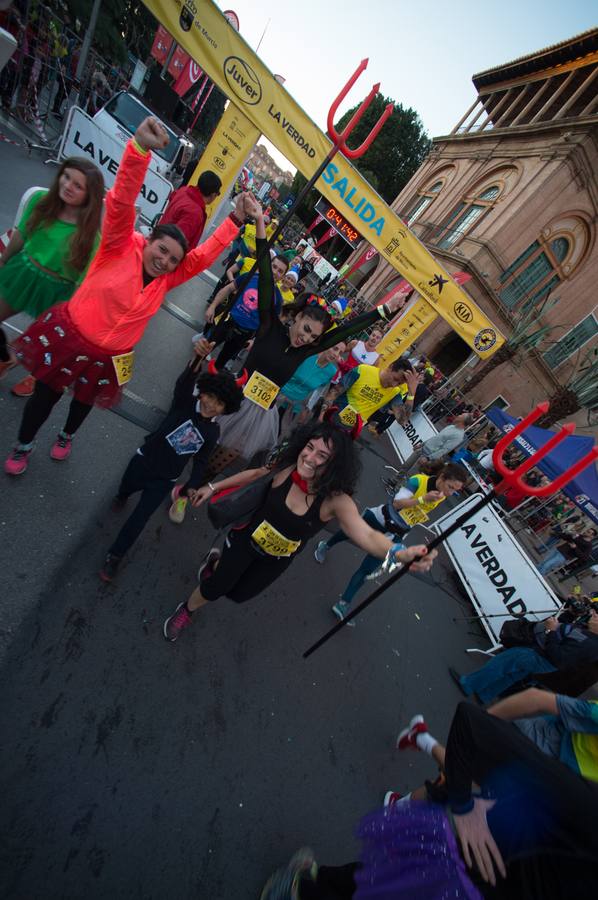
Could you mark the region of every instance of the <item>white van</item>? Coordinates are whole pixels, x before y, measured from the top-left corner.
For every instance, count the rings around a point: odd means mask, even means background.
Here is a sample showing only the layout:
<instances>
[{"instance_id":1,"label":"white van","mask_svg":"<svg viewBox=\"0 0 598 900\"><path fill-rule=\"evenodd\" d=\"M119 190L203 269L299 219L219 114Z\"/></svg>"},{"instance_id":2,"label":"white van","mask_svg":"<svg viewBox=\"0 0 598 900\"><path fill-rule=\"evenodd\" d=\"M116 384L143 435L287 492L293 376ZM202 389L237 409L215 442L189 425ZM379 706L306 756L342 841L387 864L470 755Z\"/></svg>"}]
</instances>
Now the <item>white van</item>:
<instances>
[{"instance_id":1,"label":"white van","mask_svg":"<svg viewBox=\"0 0 598 900\"><path fill-rule=\"evenodd\" d=\"M160 118L138 98L129 92L119 91L93 117L93 121L105 132L122 143L126 143L135 132L139 124L148 116L152 115ZM183 168L192 156L194 149L193 143L182 134L178 134L170 127L162 122L169 136L169 144L163 149L153 151L151 168L163 177L171 180L177 171Z\"/></svg>"}]
</instances>

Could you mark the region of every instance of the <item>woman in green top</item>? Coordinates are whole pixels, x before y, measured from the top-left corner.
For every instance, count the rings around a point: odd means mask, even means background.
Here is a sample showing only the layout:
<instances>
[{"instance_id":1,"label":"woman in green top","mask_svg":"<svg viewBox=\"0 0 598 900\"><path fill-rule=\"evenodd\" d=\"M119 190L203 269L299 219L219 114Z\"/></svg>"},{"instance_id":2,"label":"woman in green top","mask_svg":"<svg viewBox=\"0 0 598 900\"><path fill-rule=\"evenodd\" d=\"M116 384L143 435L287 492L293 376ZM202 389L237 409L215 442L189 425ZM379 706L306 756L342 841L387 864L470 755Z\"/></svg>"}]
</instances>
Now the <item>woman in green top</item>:
<instances>
[{"instance_id":1,"label":"woman in green top","mask_svg":"<svg viewBox=\"0 0 598 900\"><path fill-rule=\"evenodd\" d=\"M103 175L95 165L82 158L69 158L63 162L50 189L46 192L40 190L31 197L19 222L0 260L0 322L19 312L25 312L35 318L55 304L69 300L84 276L98 246L104 191ZM4 330L0 326L0 378L16 363L10 354Z\"/></svg>"}]
</instances>

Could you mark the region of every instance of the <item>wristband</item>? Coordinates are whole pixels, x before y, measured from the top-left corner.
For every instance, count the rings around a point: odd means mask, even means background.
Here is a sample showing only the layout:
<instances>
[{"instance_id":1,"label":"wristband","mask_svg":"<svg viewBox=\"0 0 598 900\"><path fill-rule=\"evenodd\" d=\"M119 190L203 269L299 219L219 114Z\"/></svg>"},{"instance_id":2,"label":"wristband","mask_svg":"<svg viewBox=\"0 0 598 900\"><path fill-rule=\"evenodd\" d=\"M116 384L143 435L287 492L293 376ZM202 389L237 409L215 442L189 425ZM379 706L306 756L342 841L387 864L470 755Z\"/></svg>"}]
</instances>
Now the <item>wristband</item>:
<instances>
[{"instance_id":1,"label":"wristband","mask_svg":"<svg viewBox=\"0 0 598 900\"><path fill-rule=\"evenodd\" d=\"M239 228L244 224L242 219L240 219L237 215L235 211L233 211L230 215L230 217L234 224Z\"/></svg>"},{"instance_id":2,"label":"wristband","mask_svg":"<svg viewBox=\"0 0 598 900\"><path fill-rule=\"evenodd\" d=\"M425 501L423 496L420 496L417 500L418 505L423 505Z\"/></svg>"},{"instance_id":3,"label":"wristband","mask_svg":"<svg viewBox=\"0 0 598 900\"><path fill-rule=\"evenodd\" d=\"M387 321L388 321L390 313L390 311L386 308L386 304L383 304L377 307L378 314L381 316L380 317Z\"/></svg>"},{"instance_id":4,"label":"wristband","mask_svg":"<svg viewBox=\"0 0 598 900\"><path fill-rule=\"evenodd\" d=\"M148 155L150 151L142 147L135 137L134 136L131 140L133 145L138 152L144 156Z\"/></svg>"},{"instance_id":5,"label":"wristband","mask_svg":"<svg viewBox=\"0 0 598 900\"><path fill-rule=\"evenodd\" d=\"M409 401L413 401L414 399L414 395L408 395L410 394L406 395L406 399Z\"/></svg>"},{"instance_id":6,"label":"wristband","mask_svg":"<svg viewBox=\"0 0 598 900\"><path fill-rule=\"evenodd\" d=\"M211 489L212 493L215 493L216 491L215 487L209 482L208 482L207 486Z\"/></svg>"}]
</instances>

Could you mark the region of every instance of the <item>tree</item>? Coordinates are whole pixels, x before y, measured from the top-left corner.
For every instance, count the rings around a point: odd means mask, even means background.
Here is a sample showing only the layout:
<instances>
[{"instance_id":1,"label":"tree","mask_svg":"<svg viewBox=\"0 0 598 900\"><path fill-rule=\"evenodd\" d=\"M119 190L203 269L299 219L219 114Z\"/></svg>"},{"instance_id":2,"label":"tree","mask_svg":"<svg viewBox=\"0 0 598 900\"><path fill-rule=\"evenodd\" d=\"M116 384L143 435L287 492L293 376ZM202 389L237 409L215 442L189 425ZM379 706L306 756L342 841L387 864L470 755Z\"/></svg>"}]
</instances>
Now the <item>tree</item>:
<instances>
[{"instance_id":1,"label":"tree","mask_svg":"<svg viewBox=\"0 0 598 900\"><path fill-rule=\"evenodd\" d=\"M536 422L537 426L545 428L585 408L588 412L588 424L598 408L598 348L595 347L585 354L578 369L574 373L568 383L562 386L549 398L550 410Z\"/></svg>"},{"instance_id":2,"label":"tree","mask_svg":"<svg viewBox=\"0 0 598 900\"><path fill-rule=\"evenodd\" d=\"M215 85L203 109L193 130L192 135L199 143L207 144L215 128L223 113L227 98ZM201 104L205 95L199 97L198 103Z\"/></svg>"},{"instance_id":3,"label":"tree","mask_svg":"<svg viewBox=\"0 0 598 900\"><path fill-rule=\"evenodd\" d=\"M431 146L431 142L425 134L418 115L412 108L404 109L401 104L378 95L374 100L355 129L349 141L351 147L359 146L378 120L387 104L394 103L394 111L367 152L353 163L363 177L382 197L387 203L391 203L420 166ZM310 223L315 215L314 207L320 195L314 188L299 206L297 213L306 224ZM297 171L291 190L293 194L298 195L308 180ZM346 113L334 126L340 133L356 110L356 105Z\"/></svg>"},{"instance_id":4,"label":"tree","mask_svg":"<svg viewBox=\"0 0 598 900\"><path fill-rule=\"evenodd\" d=\"M103 58L112 63L122 64L126 62L128 51L144 60L148 55L151 48L157 24L156 20L140 0L103 0L99 14L93 41L93 47ZM73 23L80 22L80 37L83 37L87 23L89 22L93 0L67 0L68 9Z\"/></svg>"},{"instance_id":5,"label":"tree","mask_svg":"<svg viewBox=\"0 0 598 900\"><path fill-rule=\"evenodd\" d=\"M367 110L353 132L348 142L351 148L359 146L378 120L387 104L394 103L394 111L369 149L354 164L367 181L375 187L386 202L391 203L415 173L430 150L431 142L424 131L423 125L416 111L411 108L406 108L391 99L378 95ZM340 134L356 110L357 105L343 115L335 127Z\"/></svg>"}]
</instances>

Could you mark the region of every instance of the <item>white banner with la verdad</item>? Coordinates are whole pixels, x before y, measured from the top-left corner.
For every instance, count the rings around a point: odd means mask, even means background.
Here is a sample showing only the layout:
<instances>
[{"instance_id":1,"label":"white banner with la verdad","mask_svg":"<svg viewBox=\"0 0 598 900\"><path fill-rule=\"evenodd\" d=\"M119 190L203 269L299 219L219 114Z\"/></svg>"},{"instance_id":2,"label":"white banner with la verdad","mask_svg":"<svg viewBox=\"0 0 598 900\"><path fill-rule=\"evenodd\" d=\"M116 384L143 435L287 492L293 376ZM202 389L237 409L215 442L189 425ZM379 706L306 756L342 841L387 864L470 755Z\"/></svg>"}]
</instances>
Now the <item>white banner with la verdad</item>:
<instances>
[{"instance_id":1,"label":"white banner with la verdad","mask_svg":"<svg viewBox=\"0 0 598 900\"><path fill-rule=\"evenodd\" d=\"M563 604L539 573L535 565L493 508L487 505L465 523L445 541L444 545L493 645L500 645L499 635L502 624L510 618L526 616L530 620L541 620L557 612ZM429 527L439 534L481 499L482 494L473 494Z\"/></svg>"},{"instance_id":2,"label":"white banner with la verdad","mask_svg":"<svg viewBox=\"0 0 598 900\"><path fill-rule=\"evenodd\" d=\"M399 458L402 463L412 454L417 444L425 441L438 433L435 427L424 412L416 409L406 424L402 426L395 422L389 428L388 433Z\"/></svg>"},{"instance_id":3,"label":"white banner with la verdad","mask_svg":"<svg viewBox=\"0 0 598 900\"><path fill-rule=\"evenodd\" d=\"M109 135L102 129L82 110L76 106L71 108L62 137L58 155L60 159L77 156L87 158L101 170L107 190L113 185L126 144ZM172 184L155 171L156 160L153 155L140 193L135 204L140 208L142 218L149 223L162 211L173 188Z\"/></svg>"}]
</instances>

